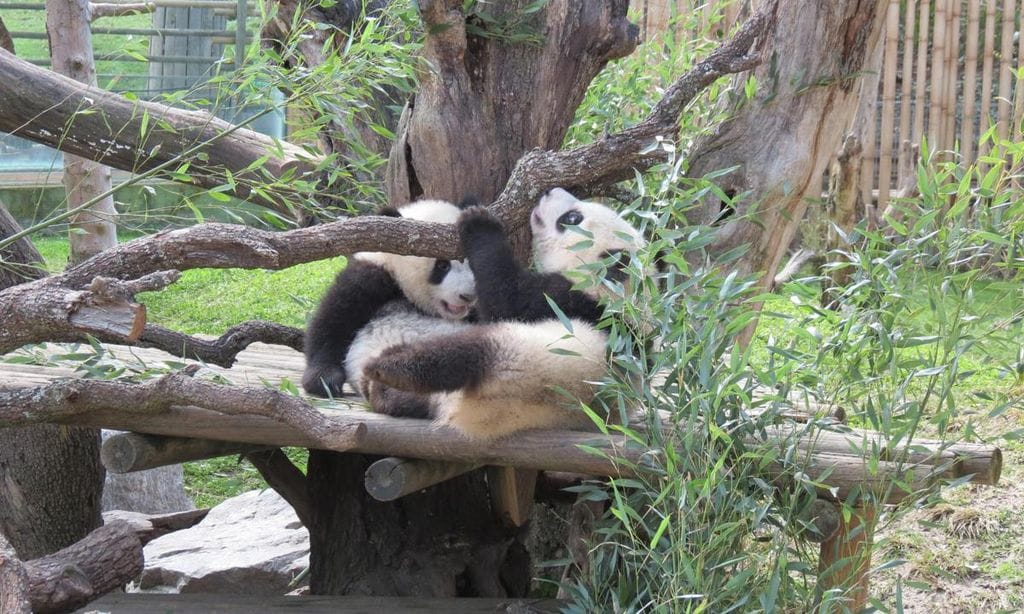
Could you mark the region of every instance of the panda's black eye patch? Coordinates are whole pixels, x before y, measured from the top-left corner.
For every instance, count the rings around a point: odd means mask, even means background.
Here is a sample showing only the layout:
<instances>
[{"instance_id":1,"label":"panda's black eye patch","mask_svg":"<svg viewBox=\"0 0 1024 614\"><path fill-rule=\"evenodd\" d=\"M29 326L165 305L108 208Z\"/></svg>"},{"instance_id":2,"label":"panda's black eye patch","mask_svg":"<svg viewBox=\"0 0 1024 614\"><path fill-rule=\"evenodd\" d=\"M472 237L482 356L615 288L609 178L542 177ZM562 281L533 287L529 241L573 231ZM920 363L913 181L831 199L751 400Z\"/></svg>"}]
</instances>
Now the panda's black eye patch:
<instances>
[{"instance_id":1,"label":"panda's black eye patch","mask_svg":"<svg viewBox=\"0 0 1024 614\"><path fill-rule=\"evenodd\" d=\"M575 225L579 225L583 220L583 214L577 210L570 210L563 214L557 219L556 224L559 231L564 231L566 226Z\"/></svg>"},{"instance_id":2,"label":"panda's black eye patch","mask_svg":"<svg viewBox=\"0 0 1024 614\"><path fill-rule=\"evenodd\" d=\"M436 261L428 279L429 282L436 285L441 283L451 268L451 262L448 260L440 260L440 259Z\"/></svg>"}]
</instances>

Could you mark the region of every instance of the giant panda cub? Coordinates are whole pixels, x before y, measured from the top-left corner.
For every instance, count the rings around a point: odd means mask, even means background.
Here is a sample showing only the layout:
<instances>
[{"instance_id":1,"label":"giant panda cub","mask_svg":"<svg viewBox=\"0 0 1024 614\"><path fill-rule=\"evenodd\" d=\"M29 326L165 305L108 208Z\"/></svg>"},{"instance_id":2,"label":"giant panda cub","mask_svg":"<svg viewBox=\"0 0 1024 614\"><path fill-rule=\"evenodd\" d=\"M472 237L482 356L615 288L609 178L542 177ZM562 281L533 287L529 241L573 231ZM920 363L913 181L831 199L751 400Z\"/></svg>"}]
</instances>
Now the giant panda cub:
<instances>
[{"instance_id":1,"label":"giant panda cub","mask_svg":"<svg viewBox=\"0 0 1024 614\"><path fill-rule=\"evenodd\" d=\"M362 348L375 339L387 339L387 345L415 340L418 336L432 332L443 333L462 324L470 314L476 298L472 272L465 262L371 252L353 254L322 300L306 331L304 347L306 366L303 377L303 388L310 394L324 397L341 395L345 381L358 388L365 358ZM438 200L423 200L394 209L385 210L381 214L441 223L455 223L462 209L451 203Z\"/></svg>"},{"instance_id":2,"label":"giant panda cub","mask_svg":"<svg viewBox=\"0 0 1024 614\"><path fill-rule=\"evenodd\" d=\"M461 244L476 281L478 315L482 323L388 348L366 363L364 377L383 388L409 394L402 398L370 400L376 410L400 416L414 413L402 410L402 402L419 403L418 409L476 439L493 439L518 431L537 428L589 428L593 423L565 394L587 404L607 371L607 334L595 326L603 314L597 298L606 286L592 283L587 290L575 290L566 274L581 267L592 274L599 262L643 247L641 234L607 206L579 200L560 188L545 194L531 214L535 272L518 265L500 222L483 208L468 209L459 218L458 227ZM570 320L572 332L556 317L547 300L552 299ZM609 275L622 276L622 269L612 267Z\"/></svg>"}]
</instances>

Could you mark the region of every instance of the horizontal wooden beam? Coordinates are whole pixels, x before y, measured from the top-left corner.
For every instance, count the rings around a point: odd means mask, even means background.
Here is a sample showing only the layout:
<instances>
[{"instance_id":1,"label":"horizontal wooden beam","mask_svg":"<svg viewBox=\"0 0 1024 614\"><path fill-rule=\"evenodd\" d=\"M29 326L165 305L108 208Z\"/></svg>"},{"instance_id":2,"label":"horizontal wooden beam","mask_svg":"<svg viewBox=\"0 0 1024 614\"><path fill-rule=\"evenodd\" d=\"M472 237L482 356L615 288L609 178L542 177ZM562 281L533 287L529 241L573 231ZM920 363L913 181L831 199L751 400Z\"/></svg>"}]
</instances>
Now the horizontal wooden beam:
<instances>
[{"instance_id":1,"label":"horizontal wooden beam","mask_svg":"<svg viewBox=\"0 0 1024 614\"><path fill-rule=\"evenodd\" d=\"M386 457L370 465L366 472L364 481L367 492L378 501L391 501L461 475L482 466L474 463L454 463L393 457Z\"/></svg>"},{"instance_id":2,"label":"horizontal wooden beam","mask_svg":"<svg viewBox=\"0 0 1024 614\"><path fill-rule=\"evenodd\" d=\"M114 473L126 473L144 470L162 466L223 456L244 454L270 448L269 446L228 441L151 435L136 433L122 433L106 438L101 448L101 461L106 469Z\"/></svg>"},{"instance_id":3,"label":"horizontal wooden beam","mask_svg":"<svg viewBox=\"0 0 1024 614\"><path fill-rule=\"evenodd\" d=\"M324 415L341 431L361 425L366 429L352 451L356 452L468 464L492 465L596 475L634 475L657 461L657 451L647 449L616 435L603 436L597 433L561 431L532 431L491 442L468 440L450 427L419 420L393 418L356 409L327 410ZM869 464L863 450L871 432L837 433L817 430L805 435L788 427L770 427L763 436L783 447L791 440L804 455L798 460L807 478L835 487L834 495L841 499L859 492L885 498L889 502L897 502L911 493L889 488L896 479L909 486L911 491L926 488L938 478L956 478L969 471L988 483L997 482L1002 462L998 448L977 444L957 444L971 453L967 461L956 459L956 445L945 448L940 455L918 456L917 446L942 446L937 442L917 442L909 450L903 445L887 452L889 459ZM57 417L62 423L185 437L194 437L275 446L319 447L311 437L295 428L264 417L245 415L226 415L193 406L173 406L167 411L143 416L123 409L103 409L84 414ZM767 472L774 479L787 480L790 472L783 466L775 463ZM900 459L898 453L906 453L909 460ZM823 494L831 494L828 488L822 488Z\"/></svg>"}]
</instances>

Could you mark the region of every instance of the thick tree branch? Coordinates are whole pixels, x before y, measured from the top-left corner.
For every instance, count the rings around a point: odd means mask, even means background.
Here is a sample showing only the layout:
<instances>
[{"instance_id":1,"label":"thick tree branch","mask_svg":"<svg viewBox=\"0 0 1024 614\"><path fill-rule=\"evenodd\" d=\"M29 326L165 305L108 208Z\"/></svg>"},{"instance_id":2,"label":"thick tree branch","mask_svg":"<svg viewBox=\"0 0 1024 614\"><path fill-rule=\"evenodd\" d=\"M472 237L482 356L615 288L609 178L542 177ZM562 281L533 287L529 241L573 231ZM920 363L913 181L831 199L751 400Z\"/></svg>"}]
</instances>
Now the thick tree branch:
<instances>
[{"instance_id":1,"label":"thick tree branch","mask_svg":"<svg viewBox=\"0 0 1024 614\"><path fill-rule=\"evenodd\" d=\"M75 544L52 554L28 562L24 565L28 574L30 598L33 612L39 614L71 611L106 593L127 583L141 573L144 564L142 544L134 529L126 522L116 521L100 527Z\"/></svg>"},{"instance_id":2,"label":"thick tree branch","mask_svg":"<svg viewBox=\"0 0 1024 614\"><path fill-rule=\"evenodd\" d=\"M157 270L168 269L186 270L196 268L257 268L277 270L304 263L362 251L386 251L403 254L448 258L460 256L453 226L380 216L363 216L311 227L282 232L262 230L231 224L204 224L142 237L107 251L56 277L64 285L77 287L100 275L129 279Z\"/></svg>"},{"instance_id":3,"label":"thick tree branch","mask_svg":"<svg viewBox=\"0 0 1024 614\"><path fill-rule=\"evenodd\" d=\"M131 100L35 66L0 49L0 82L6 84L0 91L0 130L126 171L143 172L179 159L183 152L191 151L188 182L201 187L230 186L226 193L287 213L285 187L279 187L271 197L250 191L250 183L299 176L313 171L319 159L300 148L247 129L236 127L205 112L187 111L152 102ZM229 184L226 178L229 172L235 179Z\"/></svg>"},{"instance_id":4,"label":"thick tree branch","mask_svg":"<svg viewBox=\"0 0 1024 614\"><path fill-rule=\"evenodd\" d=\"M749 70L760 63L765 53L763 35L769 25L777 0L773 0L748 19L731 39L723 43L705 59L684 74L672 85L647 118L635 126L605 137L593 143L570 150L555 152L536 149L523 156L517 164L505 188L492 207L513 229L521 227L537 198L546 191L559 186L580 188L586 191L599 191L601 187L632 177L635 170L645 170L666 159L667 154L659 147L653 146L659 136L674 141L679 131L679 117L686 105L721 76Z\"/></svg>"},{"instance_id":5,"label":"thick tree branch","mask_svg":"<svg viewBox=\"0 0 1024 614\"><path fill-rule=\"evenodd\" d=\"M133 342L142 334L145 323L145 307L133 301L132 296L135 292L162 288L176 280L180 274L176 271L158 271L129 282L125 282L100 276L93 278L85 289L73 289L61 284L61 275L10 287L0 292L0 312L5 314L4 326L0 326L0 355L26 344L46 340L79 340L85 333L101 338Z\"/></svg>"},{"instance_id":6,"label":"thick tree branch","mask_svg":"<svg viewBox=\"0 0 1024 614\"><path fill-rule=\"evenodd\" d=\"M247 453L244 457L249 460L268 484L292 506L302 525L310 528L312 521L313 508L308 494L306 477L290 460L280 448L269 450L264 450Z\"/></svg>"},{"instance_id":7,"label":"thick tree branch","mask_svg":"<svg viewBox=\"0 0 1024 614\"><path fill-rule=\"evenodd\" d=\"M338 424L327 418L311 405L300 398L264 388L226 386L192 379L197 367L189 367L181 371L143 384L131 384L113 381L79 380L60 381L38 387L0 390L0 426L20 426L43 422L57 422L79 415L111 407L130 408L131 412L150 416L164 412L173 406L186 405L208 407L222 414L262 416L287 425L305 434L323 448L336 451L348 450L358 443L366 428L357 423Z\"/></svg>"},{"instance_id":8,"label":"thick tree branch","mask_svg":"<svg viewBox=\"0 0 1024 614\"><path fill-rule=\"evenodd\" d=\"M121 521L129 524L143 545L164 535L194 526L203 520L209 513L209 508L163 514L151 515L121 510L110 511L103 514L105 523L109 524L115 521Z\"/></svg>"}]
</instances>

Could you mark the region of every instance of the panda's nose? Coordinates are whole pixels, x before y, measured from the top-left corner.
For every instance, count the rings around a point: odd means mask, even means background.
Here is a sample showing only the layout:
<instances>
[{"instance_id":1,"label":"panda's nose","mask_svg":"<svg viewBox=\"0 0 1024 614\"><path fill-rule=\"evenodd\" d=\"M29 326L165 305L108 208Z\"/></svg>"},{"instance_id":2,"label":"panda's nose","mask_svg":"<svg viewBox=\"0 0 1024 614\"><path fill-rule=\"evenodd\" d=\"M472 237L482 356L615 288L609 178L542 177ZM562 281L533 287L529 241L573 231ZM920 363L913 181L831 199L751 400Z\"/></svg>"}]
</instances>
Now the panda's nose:
<instances>
[{"instance_id":1,"label":"panda's nose","mask_svg":"<svg viewBox=\"0 0 1024 614\"><path fill-rule=\"evenodd\" d=\"M463 293L458 295L461 300L468 304L476 302L476 294Z\"/></svg>"}]
</instances>

